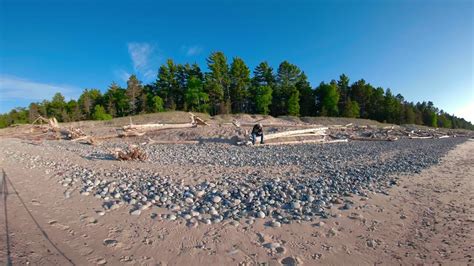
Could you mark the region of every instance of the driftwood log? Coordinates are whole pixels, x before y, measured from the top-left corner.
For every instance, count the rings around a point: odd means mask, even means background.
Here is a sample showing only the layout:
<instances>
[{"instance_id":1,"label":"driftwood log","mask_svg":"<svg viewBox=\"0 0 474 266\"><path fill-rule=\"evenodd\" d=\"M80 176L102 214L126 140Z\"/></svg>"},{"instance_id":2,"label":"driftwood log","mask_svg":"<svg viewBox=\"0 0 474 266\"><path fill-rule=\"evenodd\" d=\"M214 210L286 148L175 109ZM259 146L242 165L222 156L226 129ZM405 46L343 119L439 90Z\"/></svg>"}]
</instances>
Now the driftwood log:
<instances>
[{"instance_id":1,"label":"driftwood log","mask_svg":"<svg viewBox=\"0 0 474 266\"><path fill-rule=\"evenodd\" d=\"M363 141L394 141L399 139L396 137L391 137L393 136L387 137L366 137L354 136L350 136L351 141L352 140Z\"/></svg>"},{"instance_id":2,"label":"driftwood log","mask_svg":"<svg viewBox=\"0 0 474 266\"><path fill-rule=\"evenodd\" d=\"M310 134L313 135L325 135L325 133L328 128L326 127L317 127L319 128L315 128L296 130L274 133L265 135L265 140L269 140L278 138L293 137Z\"/></svg>"},{"instance_id":3,"label":"driftwood log","mask_svg":"<svg viewBox=\"0 0 474 266\"><path fill-rule=\"evenodd\" d=\"M261 144L257 146L263 146L282 145L299 144L316 143L325 143L323 144L330 143L335 143L348 142L348 139L327 140L325 140L327 139L315 139L311 140L307 140L291 141L276 142Z\"/></svg>"},{"instance_id":4,"label":"driftwood log","mask_svg":"<svg viewBox=\"0 0 474 266\"><path fill-rule=\"evenodd\" d=\"M204 120L198 117L191 113L190 114L191 123L171 124L156 123L154 124L146 124L136 125L131 122L129 125L122 127L124 132L121 136L142 136L147 132L166 129L172 129L191 128L196 127L199 125L210 126ZM129 133L133 131L135 133ZM129 132L128 134L125 132Z\"/></svg>"}]
</instances>

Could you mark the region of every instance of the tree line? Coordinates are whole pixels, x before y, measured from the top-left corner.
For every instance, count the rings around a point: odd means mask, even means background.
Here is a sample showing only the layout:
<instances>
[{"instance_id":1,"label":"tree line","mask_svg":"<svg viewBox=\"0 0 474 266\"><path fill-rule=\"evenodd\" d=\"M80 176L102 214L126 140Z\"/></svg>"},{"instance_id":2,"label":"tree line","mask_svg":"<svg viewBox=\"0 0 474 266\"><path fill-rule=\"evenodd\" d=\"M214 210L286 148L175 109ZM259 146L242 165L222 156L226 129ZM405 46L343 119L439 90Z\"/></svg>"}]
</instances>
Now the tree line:
<instances>
[{"instance_id":1,"label":"tree line","mask_svg":"<svg viewBox=\"0 0 474 266\"><path fill-rule=\"evenodd\" d=\"M473 125L464 119L449 114L435 107L431 101L414 103L406 101L401 94L394 95L390 89L375 87L363 79L350 83L349 77L343 74L336 80L332 80L328 83L322 82L315 88L310 85L304 72L297 66L286 61L282 62L275 71L266 61L258 64L252 72L241 58L235 56L230 63L222 52L214 52L207 59L208 72L204 73L197 64L177 64L170 59L159 68L156 81L145 85L134 75L130 76L124 89L113 81L105 93L97 89L85 89L78 99L66 101L60 93L56 93L52 99L31 103L28 108L16 108L5 114L0 115L0 128L15 124L32 122L40 115L47 117L55 117L61 122L67 122L83 120L107 120L116 117L173 110L204 112L212 115L236 113L269 114L273 116L324 116L362 118L397 124L415 124L433 127L474 129Z\"/></svg>"}]
</instances>

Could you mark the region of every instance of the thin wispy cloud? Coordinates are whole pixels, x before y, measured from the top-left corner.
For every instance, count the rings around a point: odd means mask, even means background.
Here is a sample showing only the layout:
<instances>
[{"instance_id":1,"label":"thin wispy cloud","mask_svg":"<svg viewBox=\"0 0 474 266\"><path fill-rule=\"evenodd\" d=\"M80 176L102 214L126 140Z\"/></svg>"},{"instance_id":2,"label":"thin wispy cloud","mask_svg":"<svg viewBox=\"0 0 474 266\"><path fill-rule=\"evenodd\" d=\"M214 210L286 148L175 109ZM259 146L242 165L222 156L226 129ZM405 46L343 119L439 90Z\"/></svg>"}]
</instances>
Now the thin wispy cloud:
<instances>
[{"instance_id":1,"label":"thin wispy cloud","mask_svg":"<svg viewBox=\"0 0 474 266\"><path fill-rule=\"evenodd\" d=\"M132 42L127 44L128 48L128 52L130 56L132 63L134 72L138 74L142 79L149 80L154 78L158 68L158 65L161 59L158 49L156 46L150 43L142 42L144 43ZM123 72L128 74L128 72L124 71Z\"/></svg>"},{"instance_id":2,"label":"thin wispy cloud","mask_svg":"<svg viewBox=\"0 0 474 266\"><path fill-rule=\"evenodd\" d=\"M125 82L128 80L131 75L130 73L122 69L118 69L120 70L115 70L114 73L115 76L122 81Z\"/></svg>"},{"instance_id":3,"label":"thin wispy cloud","mask_svg":"<svg viewBox=\"0 0 474 266\"><path fill-rule=\"evenodd\" d=\"M77 98L81 91L81 89L77 87L68 85L64 85L49 83L45 83L33 81L26 79L14 76L0 75L0 100L5 101L25 100L34 101L40 101L46 99L51 99L55 93L60 92L67 99Z\"/></svg>"},{"instance_id":4,"label":"thin wispy cloud","mask_svg":"<svg viewBox=\"0 0 474 266\"><path fill-rule=\"evenodd\" d=\"M185 52L186 56L194 56L198 55L202 53L203 49L201 46L197 45L192 45L194 46L182 46L182 50Z\"/></svg>"}]
</instances>

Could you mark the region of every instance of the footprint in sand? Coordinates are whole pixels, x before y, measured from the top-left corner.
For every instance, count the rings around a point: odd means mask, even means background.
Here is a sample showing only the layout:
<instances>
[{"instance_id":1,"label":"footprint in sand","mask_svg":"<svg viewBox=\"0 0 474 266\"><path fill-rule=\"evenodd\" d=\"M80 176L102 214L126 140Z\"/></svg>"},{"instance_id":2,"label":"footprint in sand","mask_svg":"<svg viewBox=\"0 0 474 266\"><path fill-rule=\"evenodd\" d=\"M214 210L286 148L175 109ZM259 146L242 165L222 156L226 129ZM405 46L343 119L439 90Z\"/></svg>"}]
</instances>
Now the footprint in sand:
<instances>
[{"instance_id":1,"label":"footprint in sand","mask_svg":"<svg viewBox=\"0 0 474 266\"><path fill-rule=\"evenodd\" d=\"M100 258L96 259L95 263L98 265L103 265L107 264L107 260L103 258Z\"/></svg>"},{"instance_id":2,"label":"footprint in sand","mask_svg":"<svg viewBox=\"0 0 474 266\"><path fill-rule=\"evenodd\" d=\"M86 256L92 254L94 251L95 250L89 247L83 247L81 248L80 248L79 252L81 255L82 256Z\"/></svg>"}]
</instances>

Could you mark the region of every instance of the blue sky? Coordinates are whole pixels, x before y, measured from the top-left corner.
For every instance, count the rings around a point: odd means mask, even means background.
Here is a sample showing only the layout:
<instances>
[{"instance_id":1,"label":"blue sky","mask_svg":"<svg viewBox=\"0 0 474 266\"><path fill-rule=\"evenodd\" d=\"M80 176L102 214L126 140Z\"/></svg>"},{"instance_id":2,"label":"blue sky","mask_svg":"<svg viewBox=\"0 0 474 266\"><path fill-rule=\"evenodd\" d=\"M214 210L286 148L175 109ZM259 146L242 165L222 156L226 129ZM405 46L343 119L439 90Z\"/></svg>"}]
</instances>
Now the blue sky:
<instances>
[{"instance_id":1,"label":"blue sky","mask_svg":"<svg viewBox=\"0 0 474 266\"><path fill-rule=\"evenodd\" d=\"M314 88L322 81L336 80L341 73L348 75L352 82L362 78L374 85L389 88L411 101L432 100L436 106L474 122L473 47L473 1L452 0L440 1L411 0L407 1L378 0L294 1L98 1L75 0L66 1L0 0L0 112L6 112L15 106L26 106L29 102L51 97L56 91L60 91L68 98L77 97L84 88L98 88L104 91L113 80L123 85L127 74L135 73L145 82L154 81L159 66L169 57L179 63L196 62L205 68L205 58L213 51L223 51L230 61L232 57L239 56L253 69L259 62L267 60L275 69L283 59L292 62L305 71Z\"/></svg>"}]
</instances>

